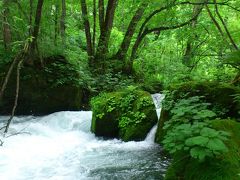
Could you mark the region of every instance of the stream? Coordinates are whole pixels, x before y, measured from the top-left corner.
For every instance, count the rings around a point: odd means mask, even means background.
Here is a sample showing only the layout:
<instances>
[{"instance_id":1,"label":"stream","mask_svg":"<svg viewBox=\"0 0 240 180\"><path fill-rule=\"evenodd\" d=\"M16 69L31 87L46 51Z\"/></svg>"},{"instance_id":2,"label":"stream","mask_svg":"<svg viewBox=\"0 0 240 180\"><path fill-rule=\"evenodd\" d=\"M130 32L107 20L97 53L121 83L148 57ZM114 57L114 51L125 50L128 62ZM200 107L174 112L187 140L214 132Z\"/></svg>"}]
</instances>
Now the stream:
<instances>
[{"instance_id":1,"label":"stream","mask_svg":"<svg viewBox=\"0 0 240 180\"><path fill-rule=\"evenodd\" d=\"M154 138L156 130L156 126L152 128L145 140L140 142L125 142L115 139L108 140L96 137L90 131L92 112L88 111L81 111L79 112L58 112L42 117L27 116L19 117L14 117L13 124L10 125L9 133L14 135L4 138L4 143L0 150L0 179L3 180L68 180L120 180L124 179L137 180L160 180L164 178L164 174L169 163L167 158L162 155L162 150L160 146L154 143ZM1 116L0 123L6 121L7 117ZM20 133L16 135L13 134Z\"/></svg>"}]
</instances>

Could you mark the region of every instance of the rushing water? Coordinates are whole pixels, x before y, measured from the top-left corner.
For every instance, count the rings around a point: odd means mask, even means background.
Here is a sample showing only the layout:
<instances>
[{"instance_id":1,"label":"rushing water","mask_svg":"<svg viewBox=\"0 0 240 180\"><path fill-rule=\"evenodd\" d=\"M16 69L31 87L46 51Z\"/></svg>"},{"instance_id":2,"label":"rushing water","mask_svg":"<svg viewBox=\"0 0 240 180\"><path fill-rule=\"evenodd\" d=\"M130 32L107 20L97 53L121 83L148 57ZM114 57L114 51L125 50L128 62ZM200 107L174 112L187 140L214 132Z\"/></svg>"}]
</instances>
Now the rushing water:
<instances>
[{"instance_id":1,"label":"rushing water","mask_svg":"<svg viewBox=\"0 0 240 180\"><path fill-rule=\"evenodd\" d=\"M137 142L124 142L115 139L111 140L106 140L96 137L90 132L90 128L92 112L83 112L60 112L42 117L15 117L10 129L10 134L19 133L19 134L4 138L4 143L0 150L0 180L92 180L119 180L125 179L140 180L163 179L165 170L168 164L168 160L161 154L161 147L153 143L154 133L152 129L145 141ZM0 117L2 123L8 117Z\"/></svg>"}]
</instances>

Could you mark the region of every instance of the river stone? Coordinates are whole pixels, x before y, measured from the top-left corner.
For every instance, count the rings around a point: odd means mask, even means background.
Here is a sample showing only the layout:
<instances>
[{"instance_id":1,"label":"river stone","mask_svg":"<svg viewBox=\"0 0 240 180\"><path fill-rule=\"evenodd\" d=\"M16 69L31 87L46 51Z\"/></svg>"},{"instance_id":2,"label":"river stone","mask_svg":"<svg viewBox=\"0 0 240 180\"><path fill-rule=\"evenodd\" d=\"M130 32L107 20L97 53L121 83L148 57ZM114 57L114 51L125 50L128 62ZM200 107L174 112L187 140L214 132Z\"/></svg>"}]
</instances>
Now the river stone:
<instances>
[{"instance_id":1,"label":"river stone","mask_svg":"<svg viewBox=\"0 0 240 180\"><path fill-rule=\"evenodd\" d=\"M74 77L79 78L77 72L63 72L61 66L72 66L69 64L61 64L61 62L57 62L53 64L49 64L43 69L35 69L31 67L25 67L21 70L19 98L17 107L16 112L17 115L27 115L31 114L38 115L44 115L59 111L64 111L77 110L84 109L83 94L87 91L82 87L73 82L68 81L62 82L64 78L70 77L70 79ZM13 73L10 79L2 101L0 103L0 114L8 114L11 112L14 102L15 97L16 81L16 73ZM0 81L3 81L4 76L0 77Z\"/></svg>"},{"instance_id":2,"label":"river stone","mask_svg":"<svg viewBox=\"0 0 240 180\"><path fill-rule=\"evenodd\" d=\"M114 138L119 138L125 141L133 141L131 140L139 141L144 140L151 129L157 122L158 119L157 116L154 103L153 103L151 95L147 92L141 90L131 89L127 89L122 91L102 94L99 96L94 98L91 102L93 113L92 123L91 130L95 135L100 136Z\"/></svg>"}]
</instances>

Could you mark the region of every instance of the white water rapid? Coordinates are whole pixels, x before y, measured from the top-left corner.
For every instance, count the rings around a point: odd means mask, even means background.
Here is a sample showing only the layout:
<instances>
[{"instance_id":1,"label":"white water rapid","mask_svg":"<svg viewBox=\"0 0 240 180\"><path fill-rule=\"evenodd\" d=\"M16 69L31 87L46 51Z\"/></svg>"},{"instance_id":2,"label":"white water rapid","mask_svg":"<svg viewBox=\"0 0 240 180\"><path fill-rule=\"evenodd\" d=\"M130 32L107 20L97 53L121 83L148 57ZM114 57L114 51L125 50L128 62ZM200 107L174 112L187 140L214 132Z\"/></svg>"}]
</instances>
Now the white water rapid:
<instances>
[{"instance_id":1,"label":"white water rapid","mask_svg":"<svg viewBox=\"0 0 240 180\"><path fill-rule=\"evenodd\" d=\"M96 137L90 132L90 128L92 112L83 112L59 112L47 116L41 117L23 116L25 117L15 117L10 127L10 134L21 133L21 134L5 137L3 146L0 149L0 180L103 180L121 180L136 179L140 180L153 179L163 180L164 173L169 160L161 155L161 148L148 139L141 142L124 142L115 139L111 140L106 140ZM6 121L7 117L0 117L0 124L2 128L2 123ZM150 131L149 136L153 136Z\"/></svg>"}]
</instances>

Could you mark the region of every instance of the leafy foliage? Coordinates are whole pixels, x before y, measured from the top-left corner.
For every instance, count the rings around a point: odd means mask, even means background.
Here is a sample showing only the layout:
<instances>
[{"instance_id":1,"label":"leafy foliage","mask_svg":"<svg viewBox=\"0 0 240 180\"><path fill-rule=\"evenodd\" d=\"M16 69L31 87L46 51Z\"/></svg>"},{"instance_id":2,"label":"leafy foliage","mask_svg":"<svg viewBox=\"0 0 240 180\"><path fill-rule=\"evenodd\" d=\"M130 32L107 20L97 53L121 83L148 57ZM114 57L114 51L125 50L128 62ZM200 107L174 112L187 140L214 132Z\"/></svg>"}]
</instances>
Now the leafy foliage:
<instances>
[{"instance_id":1,"label":"leafy foliage","mask_svg":"<svg viewBox=\"0 0 240 180\"><path fill-rule=\"evenodd\" d=\"M198 161L203 161L207 158L214 158L219 155L228 151L228 149L224 143L224 141L228 140L229 134L224 131L218 131L212 128L208 121L216 117L216 114L212 111L208 109L209 103L201 102L201 97L195 96L185 99L181 99L176 102L171 110L171 119L164 124L164 129L168 130L165 136L163 141L164 147L170 153L174 154L180 151L187 151L191 157L200 160Z\"/></svg>"}]
</instances>

